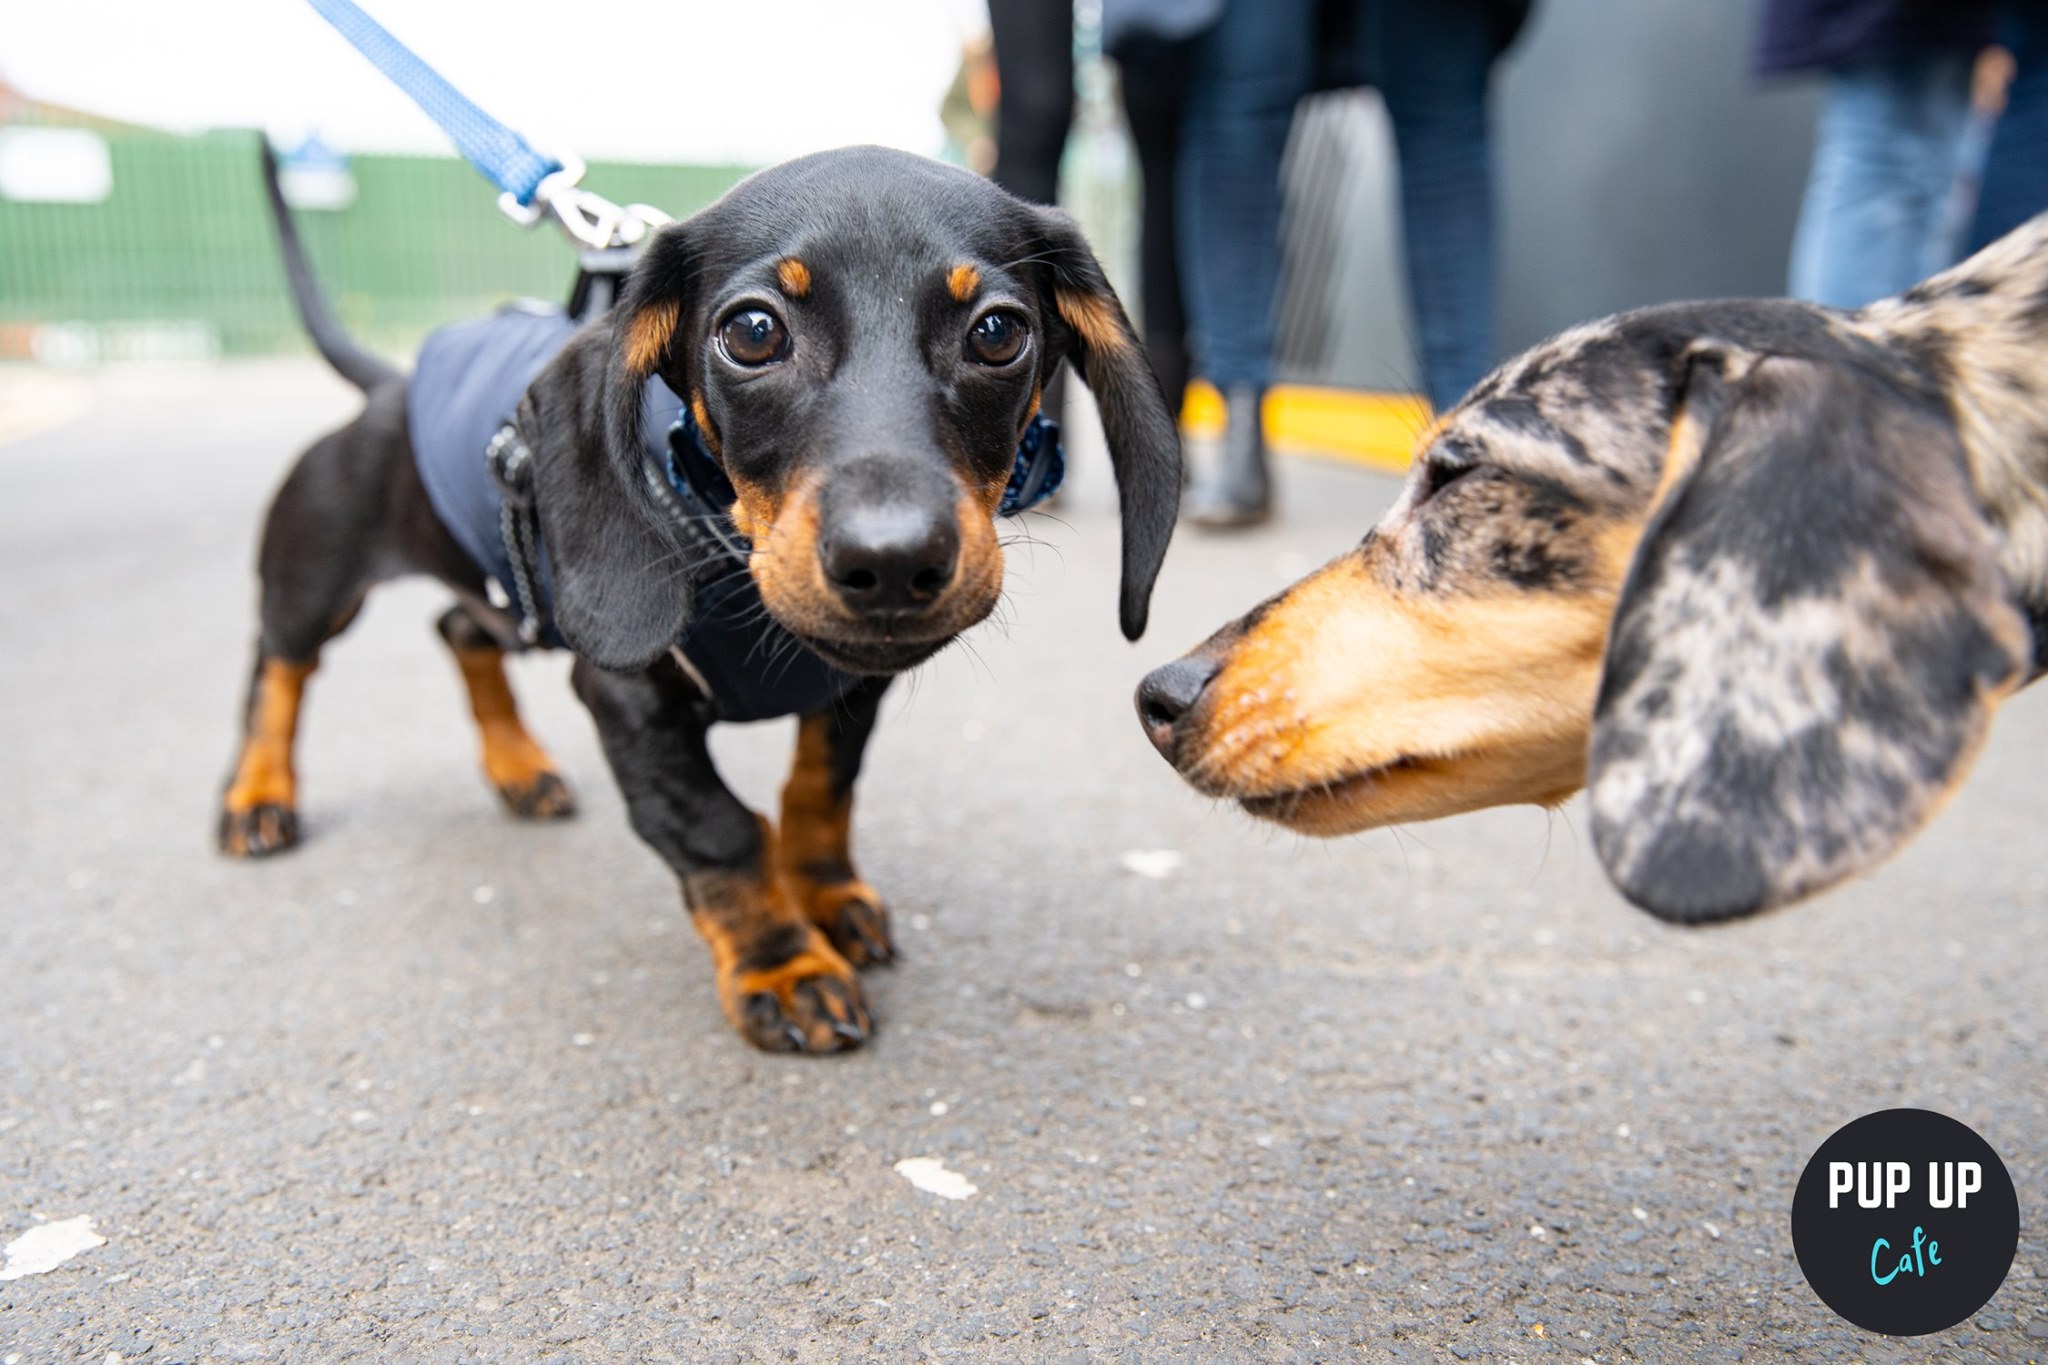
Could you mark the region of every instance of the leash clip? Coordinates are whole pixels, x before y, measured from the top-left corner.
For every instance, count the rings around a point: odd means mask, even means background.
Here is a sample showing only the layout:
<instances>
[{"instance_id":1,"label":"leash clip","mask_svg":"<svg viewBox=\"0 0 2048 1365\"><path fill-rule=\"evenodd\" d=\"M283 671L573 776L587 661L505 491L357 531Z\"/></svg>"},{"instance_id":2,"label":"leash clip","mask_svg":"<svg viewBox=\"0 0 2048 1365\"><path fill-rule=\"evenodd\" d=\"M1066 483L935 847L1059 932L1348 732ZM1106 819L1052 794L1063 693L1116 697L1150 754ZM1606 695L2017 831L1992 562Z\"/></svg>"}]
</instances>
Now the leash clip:
<instances>
[{"instance_id":1,"label":"leash clip","mask_svg":"<svg viewBox=\"0 0 2048 1365\"><path fill-rule=\"evenodd\" d=\"M517 226L531 228L551 214L573 241L595 250L638 245L651 231L674 221L667 213L646 204L617 205L579 185L587 169L586 162L570 153L560 157L561 167L541 179L527 204L521 204L512 193L502 193L497 201L500 211Z\"/></svg>"}]
</instances>

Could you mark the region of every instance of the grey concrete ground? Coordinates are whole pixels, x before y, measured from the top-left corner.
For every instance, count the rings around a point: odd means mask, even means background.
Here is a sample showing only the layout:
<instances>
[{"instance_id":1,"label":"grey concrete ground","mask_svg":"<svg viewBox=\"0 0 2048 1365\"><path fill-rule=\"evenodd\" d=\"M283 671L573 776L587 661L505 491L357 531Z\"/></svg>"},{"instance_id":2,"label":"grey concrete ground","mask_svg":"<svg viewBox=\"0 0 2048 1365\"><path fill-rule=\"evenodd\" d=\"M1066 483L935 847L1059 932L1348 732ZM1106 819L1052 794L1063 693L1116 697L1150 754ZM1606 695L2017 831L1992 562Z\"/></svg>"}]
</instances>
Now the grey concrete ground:
<instances>
[{"instance_id":1,"label":"grey concrete ground","mask_svg":"<svg viewBox=\"0 0 2048 1365\"><path fill-rule=\"evenodd\" d=\"M352 406L348 392L308 364L98 375L81 418L0 449L0 1242L44 1220L90 1215L107 1241L48 1272L0 1283L0 1358L9 1361L602 1361L2027 1360L2048 1351L2048 869L2042 865L2048 701L2028 695L2009 707L1973 780L1931 833L1880 874L1800 911L1714 933L1666 930L1616 898L1587 847L1582 815L1515 810L1323 845L1277 834L1193 798L1143 744L1127 700L1138 674L1359 534L1394 484L1353 471L1290 463L1280 525L1236 540L1181 540L1160 586L1152 635L1134 650L1113 629L1114 535L1099 470L1042 546L1014 552L1009 622L931 664L889 707L862 793L864 870L891 895L909 960L869 980L884 1032L867 1052L824 1061L753 1054L721 1022L704 956L662 867L633 840L557 656L522 662L516 682L586 801L583 819L539 829L501 819L477 772L456 676L427 627L440 599L417 585L381 595L315 681L302 758L308 847L266 865L228 865L209 846L251 634L250 544L259 508L296 443ZM1902 1103L1944 1109L1983 1131L2013 1169L2025 1219L2017 1268L1975 1321L1934 1338L1888 1343L1833 1319L1801 1281L1786 1232L1792 1186L1808 1153L1846 1119ZM775 725L720 736L736 785L758 804L778 787L788 732ZM893 1166L932 1156L979 1188L960 1202L921 1192ZM1179 854L1163 878L1128 870L1128 853Z\"/></svg>"}]
</instances>

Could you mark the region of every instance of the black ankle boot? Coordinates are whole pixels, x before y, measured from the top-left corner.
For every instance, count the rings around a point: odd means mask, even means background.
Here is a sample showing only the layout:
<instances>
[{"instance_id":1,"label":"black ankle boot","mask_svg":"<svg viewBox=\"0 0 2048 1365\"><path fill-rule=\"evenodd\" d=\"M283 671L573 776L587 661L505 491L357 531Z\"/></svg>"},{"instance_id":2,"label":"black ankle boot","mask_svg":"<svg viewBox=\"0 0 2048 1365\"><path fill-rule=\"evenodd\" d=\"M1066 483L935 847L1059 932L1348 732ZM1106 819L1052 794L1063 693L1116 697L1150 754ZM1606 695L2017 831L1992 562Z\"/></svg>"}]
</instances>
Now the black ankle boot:
<instances>
[{"instance_id":1,"label":"black ankle boot","mask_svg":"<svg viewBox=\"0 0 2048 1365\"><path fill-rule=\"evenodd\" d=\"M1227 423L1217 463L1195 481L1187 496L1185 516L1197 526L1215 529L1243 527L1265 522L1271 515L1271 489L1261 417L1263 391L1246 385L1226 393Z\"/></svg>"}]
</instances>

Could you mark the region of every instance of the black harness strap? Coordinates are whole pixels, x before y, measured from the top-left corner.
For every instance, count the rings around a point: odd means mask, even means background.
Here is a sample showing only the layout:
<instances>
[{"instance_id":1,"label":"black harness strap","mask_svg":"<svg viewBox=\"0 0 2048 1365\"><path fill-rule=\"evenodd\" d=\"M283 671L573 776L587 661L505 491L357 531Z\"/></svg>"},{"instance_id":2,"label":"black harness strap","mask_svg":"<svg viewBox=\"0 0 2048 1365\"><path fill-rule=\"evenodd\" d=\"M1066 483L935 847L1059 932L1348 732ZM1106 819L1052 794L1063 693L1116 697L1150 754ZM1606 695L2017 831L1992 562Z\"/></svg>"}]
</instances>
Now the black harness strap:
<instances>
[{"instance_id":1,"label":"black harness strap","mask_svg":"<svg viewBox=\"0 0 2048 1365\"><path fill-rule=\"evenodd\" d=\"M539 643L550 624L538 588L540 576L540 531L533 489L533 454L511 421L506 421L486 448L486 462L501 499L501 532L513 573L513 584L520 612L519 635L529 647Z\"/></svg>"},{"instance_id":2,"label":"black harness strap","mask_svg":"<svg viewBox=\"0 0 2048 1365\"><path fill-rule=\"evenodd\" d=\"M650 446L643 454L642 471L650 493L672 520L672 531L689 546L692 578L700 588L745 571L750 549L726 515L734 497L722 479L687 413L671 426L662 455ZM552 624L542 585L541 536L534 487L534 455L512 419L506 420L486 447L486 464L500 499L500 533L512 573L512 588L520 614L519 635L528 646L538 644L550 635Z\"/></svg>"}]
</instances>

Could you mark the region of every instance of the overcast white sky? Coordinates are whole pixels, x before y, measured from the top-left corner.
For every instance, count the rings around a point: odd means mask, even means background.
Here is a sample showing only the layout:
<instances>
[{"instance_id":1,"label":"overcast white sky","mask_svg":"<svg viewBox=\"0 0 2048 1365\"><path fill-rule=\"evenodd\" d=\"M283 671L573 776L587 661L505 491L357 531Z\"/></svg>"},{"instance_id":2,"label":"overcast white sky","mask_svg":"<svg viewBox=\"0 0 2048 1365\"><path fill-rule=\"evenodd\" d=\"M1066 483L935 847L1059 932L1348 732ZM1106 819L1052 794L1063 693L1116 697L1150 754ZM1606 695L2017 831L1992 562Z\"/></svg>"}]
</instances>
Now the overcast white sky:
<instances>
[{"instance_id":1,"label":"overcast white sky","mask_svg":"<svg viewBox=\"0 0 2048 1365\"><path fill-rule=\"evenodd\" d=\"M983 0L452 0L359 0L362 6L479 105L538 145L596 158L763 164L826 147L871 141L929 154L942 145L937 106L954 73L964 37L986 26ZM440 131L302 0L0 0L0 75L27 94L124 119L178 129L261 126L289 142L313 127L341 150L449 151Z\"/></svg>"}]
</instances>

